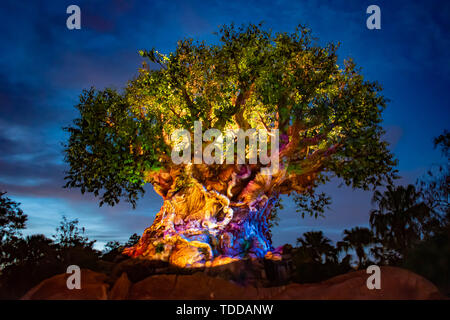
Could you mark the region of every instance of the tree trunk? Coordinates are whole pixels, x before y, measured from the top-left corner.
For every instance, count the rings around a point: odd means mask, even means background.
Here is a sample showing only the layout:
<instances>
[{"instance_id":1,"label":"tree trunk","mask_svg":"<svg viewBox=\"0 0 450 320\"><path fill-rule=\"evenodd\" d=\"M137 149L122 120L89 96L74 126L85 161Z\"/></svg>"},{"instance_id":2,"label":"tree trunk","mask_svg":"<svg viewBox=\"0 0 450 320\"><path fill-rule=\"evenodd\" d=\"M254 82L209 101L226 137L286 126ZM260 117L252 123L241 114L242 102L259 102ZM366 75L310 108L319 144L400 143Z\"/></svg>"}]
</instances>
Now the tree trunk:
<instances>
[{"instance_id":1,"label":"tree trunk","mask_svg":"<svg viewBox=\"0 0 450 320\"><path fill-rule=\"evenodd\" d=\"M273 250L268 222L274 199L270 199L264 195L253 200L250 204L238 203L231 203L228 197L213 190L208 191L200 183L194 182L191 186L183 188L164 200L164 203L151 226L145 230L143 235L136 245L124 250L124 254L134 257L167 261L172 264L181 267L198 267L212 265L217 265L247 256L263 258L268 252Z\"/></svg>"}]
</instances>

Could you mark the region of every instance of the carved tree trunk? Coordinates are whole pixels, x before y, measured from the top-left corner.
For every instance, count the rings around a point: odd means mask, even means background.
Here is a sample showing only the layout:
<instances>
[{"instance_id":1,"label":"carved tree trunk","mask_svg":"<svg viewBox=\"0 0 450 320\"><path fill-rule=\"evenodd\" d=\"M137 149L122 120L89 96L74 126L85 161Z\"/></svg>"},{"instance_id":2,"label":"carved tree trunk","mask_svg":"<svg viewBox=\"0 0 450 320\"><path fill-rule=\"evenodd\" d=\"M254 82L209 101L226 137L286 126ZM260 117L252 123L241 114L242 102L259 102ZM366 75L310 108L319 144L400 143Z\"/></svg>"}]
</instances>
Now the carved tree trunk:
<instances>
[{"instance_id":1,"label":"carved tree trunk","mask_svg":"<svg viewBox=\"0 0 450 320\"><path fill-rule=\"evenodd\" d=\"M165 200L152 225L146 229L138 244L124 250L124 254L135 257L167 261L174 265L181 267L196 267L222 264L245 256L264 257L268 252L273 250L268 223L274 199L271 199L264 195L257 198L250 205L244 204L231 205L228 197L213 190L207 191L200 183L196 182L190 186L184 188Z\"/></svg>"}]
</instances>

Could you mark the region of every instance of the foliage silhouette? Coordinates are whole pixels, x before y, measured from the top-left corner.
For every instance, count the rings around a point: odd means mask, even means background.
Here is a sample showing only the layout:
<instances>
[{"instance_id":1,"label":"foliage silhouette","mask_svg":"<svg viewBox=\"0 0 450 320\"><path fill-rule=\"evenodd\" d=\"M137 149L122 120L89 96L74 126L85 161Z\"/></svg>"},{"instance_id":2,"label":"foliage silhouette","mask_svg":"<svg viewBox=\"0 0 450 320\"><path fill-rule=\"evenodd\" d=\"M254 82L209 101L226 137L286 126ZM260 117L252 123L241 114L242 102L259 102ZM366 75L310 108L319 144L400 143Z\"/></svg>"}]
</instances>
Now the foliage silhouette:
<instances>
[{"instance_id":1,"label":"foliage silhouette","mask_svg":"<svg viewBox=\"0 0 450 320\"><path fill-rule=\"evenodd\" d=\"M385 192L375 191L372 201L373 204L377 204L378 208L371 211L370 216L370 224L380 245L373 248L372 252L382 263L397 264L406 257L409 249L420 241L430 235L434 231L429 227L435 225L439 222L430 208L420 199L421 195L416 190L413 185L395 187L390 184Z\"/></svg>"},{"instance_id":2,"label":"foliage silhouette","mask_svg":"<svg viewBox=\"0 0 450 320\"><path fill-rule=\"evenodd\" d=\"M358 258L358 269L361 269L369 263L367 260L367 256L364 248L370 245L375 241L372 231L367 228L355 227L350 230L344 230L344 236L342 240L337 244L339 248L347 252L350 249L354 249L356 254Z\"/></svg>"}]
</instances>

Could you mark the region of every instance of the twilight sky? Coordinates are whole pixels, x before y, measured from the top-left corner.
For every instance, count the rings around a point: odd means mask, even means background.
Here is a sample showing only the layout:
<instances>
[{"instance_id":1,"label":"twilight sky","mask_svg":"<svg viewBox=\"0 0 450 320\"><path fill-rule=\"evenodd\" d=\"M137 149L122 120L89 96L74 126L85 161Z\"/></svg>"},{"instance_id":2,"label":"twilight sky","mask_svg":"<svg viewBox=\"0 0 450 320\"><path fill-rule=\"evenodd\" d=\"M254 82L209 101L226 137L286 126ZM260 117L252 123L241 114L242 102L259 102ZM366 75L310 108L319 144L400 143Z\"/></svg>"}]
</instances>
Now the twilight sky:
<instances>
[{"instance_id":1,"label":"twilight sky","mask_svg":"<svg viewBox=\"0 0 450 320\"><path fill-rule=\"evenodd\" d=\"M3 0L0 5L0 187L12 199L19 202L29 218L26 234L43 233L50 237L64 214L71 219L78 218L91 239L96 239L98 249L109 240L125 241L133 233L141 234L152 221L163 202L150 186L134 211L126 202L113 207L98 207L98 201L90 195L82 195L78 189L62 189L65 166L61 147L67 137L63 130L77 115L74 108L81 90L92 86L122 88L137 72L142 60L137 50L154 48L167 54L174 49L177 40L186 37L213 42L217 39L212 33L221 25L264 22L265 27L277 31L292 32L299 23L309 26L320 43L341 42L339 53L341 59L353 57L367 79L379 81L384 88L384 94L390 101L384 115L385 137L399 162L398 168L402 177L400 183L414 183L431 165L442 161L439 152L433 149L432 138L449 129L450 53L450 1L320 1L316 0L200 1L29 1ZM372 193L338 186L338 180L322 188L332 196L333 202L324 219L301 218L290 200L284 201L285 208L280 214L280 225L274 229L274 246L294 242L304 231L321 230L334 241L340 239L343 230L355 226L367 226ZM81 9L81 30L67 30L66 25L66 7L76 3ZM381 9L381 30L367 30L366 25L366 7L376 3Z\"/></svg>"}]
</instances>

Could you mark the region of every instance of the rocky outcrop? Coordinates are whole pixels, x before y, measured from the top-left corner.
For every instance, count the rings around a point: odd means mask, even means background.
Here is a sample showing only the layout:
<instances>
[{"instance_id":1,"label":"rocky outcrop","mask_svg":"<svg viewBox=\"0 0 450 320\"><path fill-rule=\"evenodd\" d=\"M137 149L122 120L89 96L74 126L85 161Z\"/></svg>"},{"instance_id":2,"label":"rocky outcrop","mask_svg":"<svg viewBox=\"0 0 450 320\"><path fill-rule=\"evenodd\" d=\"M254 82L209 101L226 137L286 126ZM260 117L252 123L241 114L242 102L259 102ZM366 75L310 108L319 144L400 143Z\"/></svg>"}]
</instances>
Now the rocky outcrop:
<instances>
[{"instance_id":1,"label":"rocky outcrop","mask_svg":"<svg viewBox=\"0 0 450 320\"><path fill-rule=\"evenodd\" d=\"M243 287L224 279L207 276L201 273L197 273L192 275L163 275L153 276L137 283L132 288L129 299L161 299L165 300L172 299L194 300L217 299L257 299L258 293L257 288L250 286Z\"/></svg>"},{"instance_id":2,"label":"rocky outcrop","mask_svg":"<svg viewBox=\"0 0 450 320\"><path fill-rule=\"evenodd\" d=\"M291 300L312 299L327 299L336 300L359 299L364 300L421 299L440 299L445 298L433 284L421 276L401 268L391 267L381 267L381 289L369 290L365 284L369 275L364 270L352 272L332 278L323 282L311 284L301 284L293 283L283 286L263 288L250 285L242 286L232 281L217 277L213 277L203 272L183 275L179 274L162 274L150 276L135 283L131 282L126 274L122 273L109 291L108 281L105 275L84 269L82 271L81 290L67 290L66 281L68 275L64 274L55 276L44 281L29 291L22 299L38 300L43 299L181 299L189 300L194 299L235 299L287 299Z\"/></svg>"},{"instance_id":3,"label":"rocky outcrop","mask_svg":"<svg viewBox=\"0 0 450 320\"><path fill-rule=\"evenodd\" d=\"M105 274L99 273L86 269L81 269L81 289L68 289L67 284L67 279L71 274L63 274L57 275L45 280L27 292L22 298L22 300L104 300L108 299L108 290L110 285L107 283L108 278Z\"/></svg>"},{"instance_id":4,"label":"rocky outcrop","mask_svg":"<svg viewBox=\"0 0 450 320\"><path fill-rule=\"evenodd\" d=\"M123 300L128 298L130 289L132 285L131 281L129 280L127 275L126 273L122 273L122 274L119 278L114 284L114 285L109 294L109 299L112 300Z\"/></svg>"},{"instance_id":5,"label":"rocky outcrop","mask_svg":"<svg viewBox=\"0 0 450 320\"><path fill-rule=\"evenodd\" d=\"M335 277L323 282L315 284L290 284L278 293L270 296L270 299L292 299L348 300L418 300L439 299L444 298L436 286L426 279L412 272L401 268L391 267L381 267L381 289L368 290L366 283L369 276L365 270L351 272L346 274Z\"/></svg>"}]
</instances>

